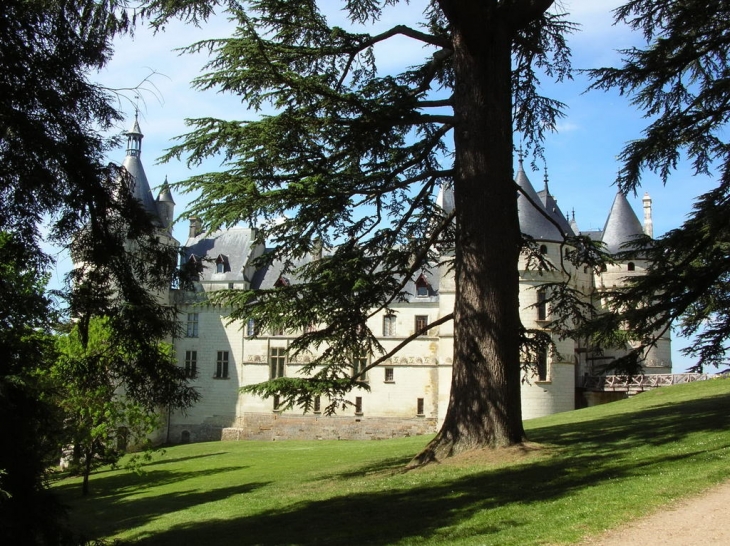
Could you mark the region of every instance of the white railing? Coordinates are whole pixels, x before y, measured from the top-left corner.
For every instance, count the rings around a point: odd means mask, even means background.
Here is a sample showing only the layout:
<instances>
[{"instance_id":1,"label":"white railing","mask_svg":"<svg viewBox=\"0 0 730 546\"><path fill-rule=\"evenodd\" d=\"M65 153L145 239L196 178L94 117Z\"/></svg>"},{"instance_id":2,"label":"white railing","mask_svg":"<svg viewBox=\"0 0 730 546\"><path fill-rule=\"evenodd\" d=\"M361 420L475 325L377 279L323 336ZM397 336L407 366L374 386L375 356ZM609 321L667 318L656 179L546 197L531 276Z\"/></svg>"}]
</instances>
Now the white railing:
<instances>
[{"instance_id":1,"label":"white railing","mask_svg":"<svg viewBox=\"0 0 730 546\"><path fill-rule=\"evenodd\" d=\"M683 374L646 374L630 376L628 375L609 375L593 376L587 375L580 378L578 382L578 386L588 390L599 391L617 391L638 392L659 387L693 382L706 380L710 378L713 374L699 373L695 374L689 373Z\"/></svg>"}]
</instances>

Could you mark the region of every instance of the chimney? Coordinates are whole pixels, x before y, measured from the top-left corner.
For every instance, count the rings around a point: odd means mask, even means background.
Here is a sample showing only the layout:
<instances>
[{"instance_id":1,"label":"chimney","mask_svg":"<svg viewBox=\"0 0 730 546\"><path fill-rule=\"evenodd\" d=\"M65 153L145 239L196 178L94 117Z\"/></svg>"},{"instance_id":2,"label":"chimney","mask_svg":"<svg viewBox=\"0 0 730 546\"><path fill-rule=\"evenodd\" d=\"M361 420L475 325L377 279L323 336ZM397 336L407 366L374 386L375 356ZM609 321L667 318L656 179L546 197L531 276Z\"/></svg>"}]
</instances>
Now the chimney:
<instances>
[{"instance_id":1,"label":"chimney","mask_svg":"<svg viewBox=\"0 0 730 546\"><path fill-rule=\"evenodd\" d=\"M314 241L312 247L311 253L313 261L320 260L323 254L323 242L321 238L317 237Z\"/></svg>"},{"instance_id":2,"label":"chimney","mask_svg":"<svg viewBox=\"0 0 730 546\"><path fill-rule=\"evenodd\" d=\"M652 209L652 201L647 191L644 195L642 202L643 202L644 218L644 227L643 229L645 234L653 239L653 232Z\"/></svg>"},{"instance_id":3,"label":"chimney","mask_svg":"<svg viewBox=\"0 0 730 546\"><path fill-rule=\"evenodd\" d=\"M192 217L188 219L190 223L189 232L189 238L194 238L202 233L202 224L200 220L196 217Z\"/></svg>"}]
</instances>

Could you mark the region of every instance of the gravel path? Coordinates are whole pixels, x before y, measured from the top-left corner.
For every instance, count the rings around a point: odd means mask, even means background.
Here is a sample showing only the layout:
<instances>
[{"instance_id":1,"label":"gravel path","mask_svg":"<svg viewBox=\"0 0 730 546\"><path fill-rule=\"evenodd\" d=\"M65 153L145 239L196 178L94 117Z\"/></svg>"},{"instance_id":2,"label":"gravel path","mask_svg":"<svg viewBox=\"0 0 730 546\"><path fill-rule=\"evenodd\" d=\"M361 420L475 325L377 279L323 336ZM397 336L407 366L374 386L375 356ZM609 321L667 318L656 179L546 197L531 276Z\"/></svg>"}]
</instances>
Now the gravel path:
<instances>
[{"instance_id":1,"label":"gravel path","mask_svg":"<svg viewBox=\"0 0 730 546\"><path fill-rule=\"evenodd\" d=\"M730 545L730 482L727 482L698 496L683 500L664 510L630 523L623 527L594 537L582 543L586 546L701 546L719 545L726 546Z\"/></svg>"}]
</instances>

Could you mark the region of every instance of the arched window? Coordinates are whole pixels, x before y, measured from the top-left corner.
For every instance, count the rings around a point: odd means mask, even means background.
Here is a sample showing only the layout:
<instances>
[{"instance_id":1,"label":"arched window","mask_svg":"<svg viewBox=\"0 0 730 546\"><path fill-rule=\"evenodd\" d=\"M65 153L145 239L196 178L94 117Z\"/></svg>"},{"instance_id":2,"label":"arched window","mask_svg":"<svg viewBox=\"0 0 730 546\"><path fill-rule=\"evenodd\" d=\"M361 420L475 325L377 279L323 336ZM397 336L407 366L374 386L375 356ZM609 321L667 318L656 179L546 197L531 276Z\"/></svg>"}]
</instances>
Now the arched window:
<instances>
[{"instance_id":1,"label":"arched window","mask_svg":"<svg viewBox=\"0 0 730 546\"><path fill-rule=\"evenodd\" d=\"M628 262L627 267L628 271L635 271L635 263L633 262Z\"/></svg>"},{"instance_id":2,"label":"arched window","mask_svg":"<svg viewBox=\"0 0 730 546\"><path fill-rule=\"evenodd\" d=\"M547 245L543 244L540 247L540 253L544 255L548 253L548 249Z\"/></svg>"}]
</instances>

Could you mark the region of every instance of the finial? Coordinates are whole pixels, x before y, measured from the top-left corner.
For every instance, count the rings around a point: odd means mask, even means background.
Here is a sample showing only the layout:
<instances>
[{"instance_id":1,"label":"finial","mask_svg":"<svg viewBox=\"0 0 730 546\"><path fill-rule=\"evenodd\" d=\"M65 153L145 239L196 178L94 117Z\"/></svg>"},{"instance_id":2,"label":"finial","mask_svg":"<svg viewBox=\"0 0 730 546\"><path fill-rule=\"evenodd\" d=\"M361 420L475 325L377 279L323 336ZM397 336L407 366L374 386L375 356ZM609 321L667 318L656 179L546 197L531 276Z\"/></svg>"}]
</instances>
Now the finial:
<instances>
[{"instance_id":1,"label":"finial","mask_svg":"<svg viewBox=\"0 0 730 546\"><path fill-rule=\"evenodd\" d=\"M546 161L543 157L544 165L544 188L546 195L550 195L548 184L548 170Z\"/></svg>"},{"instance_id":2,"label":"finial","mask_svg":"<svg viewBox=\"0 0 730 546\"><path fill-rule=\"evenodd\" d=\"M518 150L518 160L520 168L524 167L523 166L523 162L524 156L523 152L522 143L520 140L520 144Z\"/></svg>"}]
</instances>

